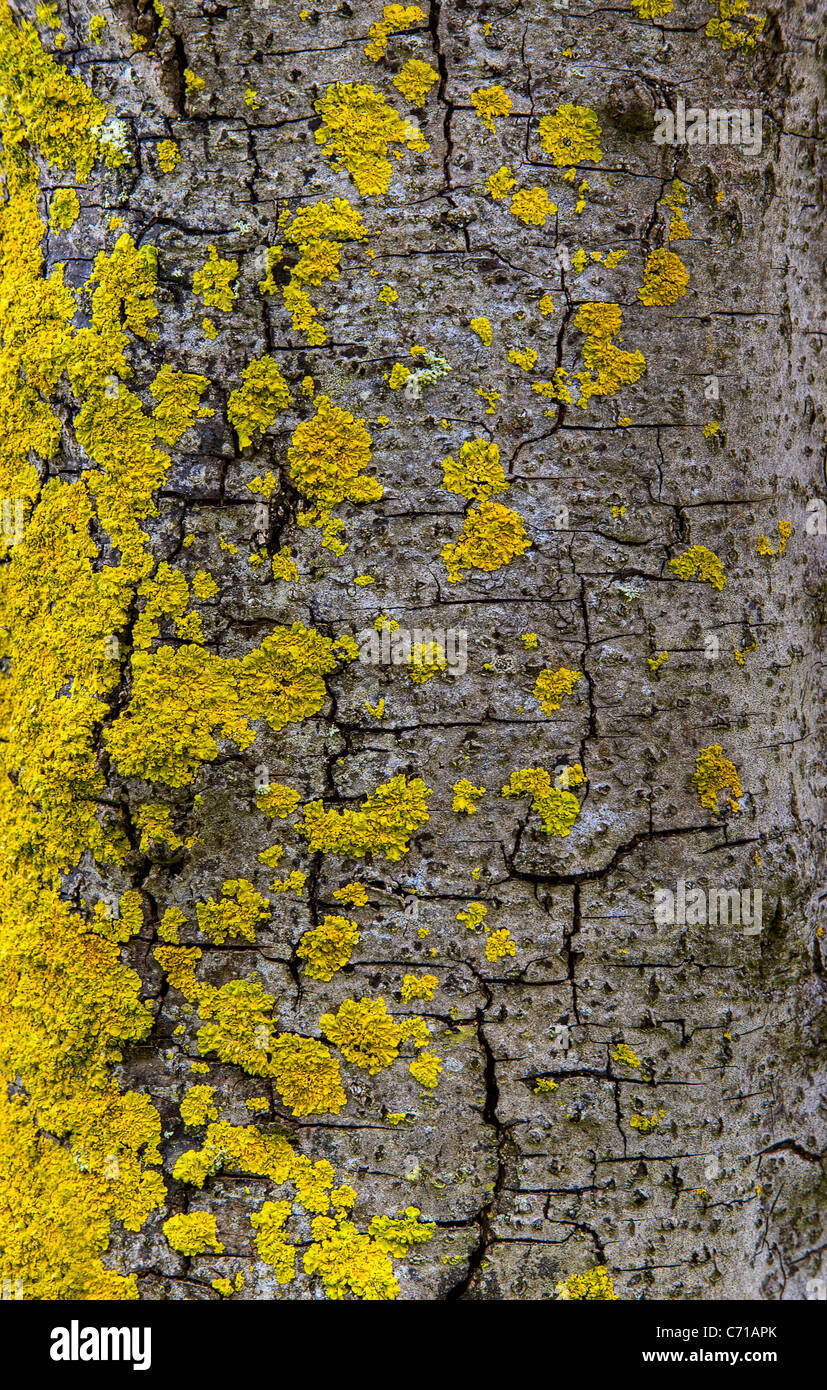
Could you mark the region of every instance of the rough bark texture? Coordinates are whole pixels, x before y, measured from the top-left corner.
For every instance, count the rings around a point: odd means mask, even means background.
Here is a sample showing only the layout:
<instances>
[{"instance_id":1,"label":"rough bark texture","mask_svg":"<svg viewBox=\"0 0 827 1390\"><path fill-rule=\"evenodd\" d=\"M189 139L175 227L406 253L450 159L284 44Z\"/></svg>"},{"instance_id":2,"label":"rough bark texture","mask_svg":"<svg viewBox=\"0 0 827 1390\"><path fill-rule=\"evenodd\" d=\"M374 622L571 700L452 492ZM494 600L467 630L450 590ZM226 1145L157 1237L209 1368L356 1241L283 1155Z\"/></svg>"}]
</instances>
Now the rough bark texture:
<instances>
[{"instance_id":1,"label":"rough bark texture","mask_svg":"<svg viewBox=\"0 0 827 1390\"><path fill-rule=\"evenodd\" d=\"M819 646L824 542L806 504L824 495L825 47L818 5L774 4L759 42L745 53L704 32L717 7L693 0L652 21L626 6L435 2L374 61L364 53L379 6L192 3L110 7L100 46L88 41L89 6L58 6L67 42L55 56L125 122L131 163L82 183L40 161L40 189L77 186L81 215L69 230L47 232L46 271L65 261L67 283L84 286L116 214L137 245L158 249L156 343L130 338L131 388L151 411L150 383L163 363L208 378L203 417L176 444L147 529L153 561L213 574L219 593L196 605L209 653L238 659L296 621L332 639L361 633L383 613L403 628L467 632L467 666L416 684L404 665L339 662L318 712L277 732L260 718L250 747L225 739L185 785L126 778L99 733L109 803L132 841L121 867L82 860L63 877L63 895L79 907L138 888L144 925L121 949L153 1013L152 1033L125 1050L115 1074L123 1090L147 1094L162 1117L165 1197L136 1233L114 1221L105 1266L135 1276L145 1299L218 1297L211 1281L244 1273L240 1298L316 1298L323 1287L297 1260L295 1281L281 1285L256 1249L250 1215L285 1195L269 1179L225 1165L200 1188L171 1176L179 1156L204 1144L204 1129L183 1127L178 1107L192 1082L213 1085L220 1120L276 1134L356 1188L355 1226L414 1205L437 1230L394 1262L402 1299L549 1298L563 1281L606 1265L620 1298L768 1300L813 1297L825 1275L824 954ZM198 1046L199 1018L154 958L163 913L182 909L181 943L202 948L196 976L215 987L254 977L274 999L279 1032L326 1040L319 1020L349 1000L382 998L396 1019L419 1012L443 1069L433 1090L409 1074L413 1045L373 1076L335 1050L348 1103L338 1112L295 1116L273 1083ZM399 861L309 852L296 822L267 819L257 804L263 775L331 808L354 807L397 774L426 781L429 814ZM308 524L286 452L319 393L366 422L381 500L338 505L348 549L338 556ZM449 580L440 551L460 536L466 499L442 488L442 460L475 437L496 442L510 488L494 499L522 516L531 547L500 568ZM317 103L335 82L371 84L404 119L414 114L429 149L400 149L387 192L363 196L317 141ZM281 293L299 256L278 217L338 196L360 212L369 238L343 244L340 278L307 287L328 339L314 346L292 324ZM644 353L646 373L580 408L532 390L532 384L584 369L580 306L597 300L621 306L623 351ZM655 144L655 112L688 106L761 108L763 149ZM654 893L691 887L762 890L763 929L656 921ZM293 402L244 449L227 411L245 366L269 352L289 385ZM514 769L560 770L581 764L580 811L568 835L546 834L528 796L501 795ZM581 161L570 183L537 138L540 119L567 102L596 112L603 159ZM242 878L270 900L254 937L211 941L197 926L195 906ZM329 914L358 922L359 944L328 983L307 977L298 943ZM700 752L716 744L741 775L739 809L702 807L693 777ZM638 295L652 251L676 252L691 278L674 304L645 304ZM164 1221L197 1210L214 1214L223 1251L188 1256L167 1243ZM211 246L238 265L230 311L207 307L192 288ZM452 368L420 393L392 390L387 376L419 344ZM141 847L134 813L144 800L170 805L183 848ZM726 584L682 580L668 562L700 544L720 557ZM130 712L132 624L144 605L137 588L106 728ZM91 462L74 438L69 401L61 450L42 470L71 483ZM438 79L415 110L391 82L411 57L432 65ZM532 692L541 669L582 673L557 709L545 714ZM540 227L511 212L512 191L538 186L559 206ZM269 891L275 873L257 858L276 838L286 849L275 874L307 873L303 893ZM485 127L471 93L499 84L512 108ZM669 241L673 180L685 187L688 239ZM436 975L434 999L402 1000L404 976ZM460 778L486 790L473 814L451 809ZM284 1231L304 1251L314 1213L297 1209ZM366 906L343 906L332 893L355 879L368 889ZM517 953L489 961L485 940L507 928ZM269 560L288 546L300 577L274 579ZM493 199L485 181L506 164L516 189ZM456 917L475 900L488 909L476 932ZM158 143L177 142L181 163L163 174ZM168 617L150 650L183 645ZM247 486L270 469L278 482L264 500ZM490 348L468 326L484 315L494 330ZM539 354L532 371L509 359L510 349ZM273 292L259 292L272 246ZM205 84L187 94L186 68ZM210 1075L191 1073L205 1051Z\"/></svg>"}]
</instances>

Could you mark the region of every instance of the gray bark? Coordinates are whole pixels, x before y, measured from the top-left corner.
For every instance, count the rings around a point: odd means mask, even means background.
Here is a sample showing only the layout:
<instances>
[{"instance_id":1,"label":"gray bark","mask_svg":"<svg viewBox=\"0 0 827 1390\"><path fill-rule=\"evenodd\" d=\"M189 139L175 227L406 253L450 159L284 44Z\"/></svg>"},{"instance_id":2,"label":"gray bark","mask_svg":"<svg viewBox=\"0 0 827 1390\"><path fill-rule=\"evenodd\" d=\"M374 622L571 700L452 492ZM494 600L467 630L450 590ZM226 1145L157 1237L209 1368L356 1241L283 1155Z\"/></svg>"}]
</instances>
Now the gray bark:
<instances>
[{"instance_id":1,"label":"gray bark","mask_svg":"<svg viewBox=\"0 0 827 1390\"><path fill-rule=\"evenodd\" d=\"M180 793L111 778L114 799L168 798L201 841L177 862L138 860L106 887L142 886L148 922L124 952L158 1005L153 1037L124 1057L122 1084L150 1092L164 1119L168 1203L136 1237L113 1231L112 1258L148 1298L213 1297L211 1279L244 1270L244 1298L318 1297L306 1275L282 1289L256 1257L248 1215L274 1194L266 1181L224 1173L197 1195L170 1177L175 1158L196 1143L176 1107L192 1079L217 1085L224 1118L245 1125L262 1083L221 1062L192 1078L193 1036L175 1037L183 1003L152 959L159 913L219 895L223 880L248 877L266 894L270 874L256 857L275 836L254 805L256 765L329 806L353 805L399 771L433 787L430 819L399 864L309 857L295 836L283 865L311 871L305 896L275 895L255 945L209 946L191 925L181 937L204 948L203 975L216 985L258 972L286 1030L319 1038L319 1017L349 998L382 996L396 1013L404 973L428 971L440 979L434 1002L418 1004L445 1069L434 1093L423 1092L401 1062L373 1078L342 1061L348 1104L340 1114L294 1120L275 1093L269 1123L358 1189L357 1222L413 1204L438 1225L436 1237L397 1265L403 1298L541 1299L572 1275L605 1263L621 1298L801 1300L825 1274L824 954L820 689L824 538L807 532L807 503L824 495L824 32L814 6L778 4L754 53L726 53L703 30L714 9L693 0L652 24L623 7L431 3L427 23L390 39L386 60L374 65L363 52L379 7L256 7L178 1L164 33L150 8L114 5L101 49L87 43L88 6L73 2L62 57L127 124L136 165L115 178L119 204L102 210L98 178L81 188L82 216L71 232L50 236L49 257L82 284L112 211L159 255L159 343L132 355L141 392L163 362L208 376L214 419L199 421L178 448L150 530L155 557L214 574L221 596L201 608L209 650L240 657L280 624L300 620L330 636L361 631L381 610L405 626L467 631L468 672L415 687L399 668L353 664L328 679L329 699L319 716L277 735L265 727L243 755L231 744ZM436 65L440 77L418 118L431 150L396 161L388 194L364 199L314 142L314 103L334 81L371 82L400 113L408 109L389 79L411 55ZM382 502L340 508L350 549L339 560L299 526L285 458L293 428L312 411L297 389L308 372L319 390L369 422ZM313 348L292 327L279 295L260 296L261 256L281 211L340 195L361 211L377 259L346 246L340 281L310 290L330 339ZM440 488L442 459L475 434L495 438L533 548L504 569L449 584L438 552L459 534L464 503ZM583 368L576 307L605 298L623 307L623 349L645 353L646 375L614 397L547 417L531 381ZM538 118L566 101L594 107L603 131L603 163L579 167L592 185L582 216L536 140ZM656 146L653 112L681 96L688 106L761 108L764 148ZM678 884L762 890L762 931L654 922L653 892ZM579 818L567 839L544 836L526 801L499 795L513 769L580 763L588 777ZM260 444L241 450L225 411L243 366L269 350L295 396ZM301 976L294 948L314 920L337 910L358 920L361 938L350 966L322 985ZM203 338L192 280L212 244L239 263L238 296L214 343ZM281 481L268 509L268 552L291 545L302 577L291 587L250 566L257 502L245 485L270 467ZM691 780L699 750L717 742L741 772L741 813L704 811ZM524 226L480 186L504 162L522 186L545 185L561 210L543 229ZM166 1248L162 1219L184 1208L214 1211L227 1254L186 1259ZM676 250L692 274L687 294L671 307L645 307L636 296L651 249ZM418 343L446 357L453 370L410 402L383 377ZM517 956L493 964L455 915L477 896L516 940ZM544 716L530 694L541 666L575 668L584 677L556 714ZM722 558L726 588L677 580L667 561L700 543ZM559 244L629 251L618 267L560 273ZM496 82L514 105L492 135L476 119L470 92ZM688 187L690 240L670 244L664 196L677 176ZM475 816L451 812L451 786L462 776L488 789ZM331 893L353 877L368 884L368 907L342 910ZM755 547L786 518L794 528L785 555L767 559ZM181 148L180 168L160 178L153 147L171 135ZM541 361L533 376L507 361L508 347L536 347ZM485 349L467 327L480 314L494 325L495 346ZM664 1113L648 1135L628 1126L631 1115ZM206 80L203 92L184 100L184 67ZM637 1070L611 1059L621 1040L643 1061ZM150 39L146 51L126 58L131 31ZM558 306L547 321L536 308L544 290ZM390 308L375 301L385 282L400 294ZM502 395L488 417L476 387ZM646 660L667 649L670 661L654 676ZM383 1116L401 1110L417 1118L394 1129ZM537 1077L556 1079L558 1090L535 1095ZM709 376L719 379L718 403L703 396ZM381 723L364 709L386 696Z\"/></svg>"}]
</instances>

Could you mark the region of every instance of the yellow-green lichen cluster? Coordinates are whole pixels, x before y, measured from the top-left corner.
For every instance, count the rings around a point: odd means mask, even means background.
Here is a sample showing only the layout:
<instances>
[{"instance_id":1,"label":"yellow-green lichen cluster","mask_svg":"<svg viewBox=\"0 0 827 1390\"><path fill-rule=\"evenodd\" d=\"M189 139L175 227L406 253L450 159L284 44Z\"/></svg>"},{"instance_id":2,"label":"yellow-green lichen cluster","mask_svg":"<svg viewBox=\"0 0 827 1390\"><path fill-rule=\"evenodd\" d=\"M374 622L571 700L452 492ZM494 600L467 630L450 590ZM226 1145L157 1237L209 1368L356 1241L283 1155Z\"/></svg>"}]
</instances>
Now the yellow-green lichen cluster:
<instances>
[{"instance_id":1,"label":"yellow-green lichen cluster","mask_svg":"<svg viewBox=\"0 0 827 1390\"><path fill-rule=\"evenodd\" d=\"M647 306L663 305L668 307L686 294L690 277L687 268L675 253L661 248L651 252L646 263L643 285L638 289L638 298Z\"/></svg>"},{"instance_id":2,"label":"yellow-green lichen cluster","mask_svg":"<svg viewBox=\"0 0 827 1390\"><path fill-rule=\"evenodd\" d=\"M717 590L723 589L726 582L726 576L720 559L714 552L702 545L694 545L687 551L669 561L669 569L681 580L687 581L693 579L708 583Z\"/></svg>"},{"instance_id":3,"label":"yellow-green lichen cluster","mask_svg":"<svg viewBox=\"0 0 827 1390\"><path fill-rule=\"evenodd\" d=\"M331 520L331 509L345 501L365 503L382 499L383 486L374 478L363 474L370 461L372 441L363 421L337 406L327 396L318 396L315 401L316 412L313 418L298 425L293 434L288 456L291 479L300 493L311 505L309 510L299 516L300 524L313 524L324 531L324 543L335 553L342 554L346 546L335 538L342 524Z\"/></svg>"},{"instance_id":4,"label":"yellow-green lichen cluster","mask_svg":"<svg viewBox=\"0 0 827 1390\"><path fill-rule=\"evenodd\" d=\"M538 137L542 148L558 167L575 166L587 161L597 163L602 160L601 129L595 112L583 105L562 104L553 112L540 118L538 129Z\"/></svg>"},{"instance_id":5,"label":"yellow-green lichen cluster","mask_svg":"<svg viewBox=\"0 0 827 1390\"><path fill-rule=\"evenodd\" d=\"M477 88L471 92L471 100L478 117L491 133L496 131L495 118L508 117L512 108L512 100L501 85L497 84L487 88Z\"/></svg>"},{"instance_id":6,"label":"yellow-green lichen cluster","mask_svg":"<svg viewBox=\"0 0 827 1390\"><path fill-rule=\"evenodd\" d=\"M744 53L752 51L762 39L768 16L756 14L750 11L749 0L715 0L718 13L708 21L705 31L706 36L717 40L725 53L736 49Z\"/></svg>"},{"instance_id":7,"label":"yellow-green lichen cluster","mask_svg":"<svg viewBox=\"0 0 827 1390\"><path fill-rule=\"evenodd\" d=\"M214 243L209 245L207 262L193 276L193 292L202 298L206 306L216 308L225 313L230 311L237 294L234 283L239 270L238 262L233 259L221 258Z\"/></svg>"},{"instance_id":8,"label":"yellow-green lichen cluster","mask_svg":"<svg viewBox=\"0 0 827 1390\"><path fill-rule=\"evenodd\" d=\"M502 789L502 794L507 797L531 796L531 809L540 816L544 833L567 838L580 812L580 805L577 796L567 788L584 784L586 779L580 765L576 764L566 769L564 787L555 786L548 771L541 768L528 768L512 772L508 782Z\"/></svg>"},{"instance_id":9,"label":"yellow-green lichen cluster","mask_svg":"<svg viewBox=\"0 0 827 1390\"><path fill-rule=\"evenodd\" d=\"M128 707L106 734L106 742L122 774L178 787L192 782L200 766L218 757L217 734L236 743L243 751L256 739L248 721L264 720L274 731L308 718L322 708L326 698L325 675L334 670L338 662L334 642L297 622L290 628L278 627L245 657L222 659L191 643L175 649L164 645L154 653L136 652L132 660L133 692Z\"/></svg>"},{"instance_id":10,"label":"yellow-green lichen cluster","mask_svg":"<svg viewBox=\"0 0 827 1390\"><path fill-rule=\"evenodd\" d=\"M413 643L411 650L411 658L407 668L409 678L414 684L423 685L442 672L447 668L447 660L444 649L441 644L435 641L424 643Z\"/></svg>"},{"instance_id":11,"label":"yellow-green lichen cluster","mask_svg":"<svg viewBox=\"0 0 827 1390\"><path fill-rule=\"evenodd\" d=\"M383 997L375 999L345 1000L336 1014L325 1013L320 1020L320 1026L325 1035L342 1053L347 1060L373 1075L392 1064L398 1054L403 1038L402 1028L389 1016Z\"/></svg>"},{"instance_id":12,"label":"yellow-green lichen cluster","mask_svg":"<svg viewBox=\"0 0 827 1390\"><path fill-rule=\"evenodd\" d=\"M496 470L489 466L481 473L472 474L463 486L472 487L481 500L467 512L461 534L456 542L446 544L440 552L446 567L449 582L459 582L465 570L477 570L488 573L498 570L523 554L532 544L521 516L505 506L490 499L489 492L502 490ZM460 471L465 473L460 459Z\"/></svg>"},{"instance_id":13,"label":"yellow-green lichen cluster","mask_svg":"<svg viewBox=\"0 0 827 1390\"><path fill-rule=\"evenodd\" d=\"M328 1298L396 1299L400 1288L393 1274L393 1256L433 1237L434 1223L421 1222L419 1209L409 1208L402 1216L375 1217L364 1235L347 1216L358 1194L347 1184L336 1186L335 1170L325 1159L314 1163L298 1153L279 1134L263 1134L254 1126L234 1126L224 1123L209 1123L202 1148L185 1153L177 1162L174 1177L201 1189L210 1176L225 1171L267 1178L276 1189L293 1188L293 1200L267 1200L250 1217L257 1254L275 1273L278 1283L285 1286L295 1280L297 1248L287 1228L296 1206L312 1217L312 1241L303 1247L302 1262L307 1276L319 1276ZM218 1245L214 1216L207 1220L208 1213L190 1213L200 1219L195 1223L173 1216L168 1238L176 1250L193 1244L201 1247L185 1252L195 1254Z\"/></svg>"},{"instance_id":14,"label":"yellow-green lichen cluster","mask_svg":"<svg viewBox=\"0 0 827 1390\"><path fill-rule=\"evenodd\" d=\"M452 810L457 813L475 814L478 808L477 801L485 794L486 788L475 786L469 779L463 778L452 786L453 797Z\"/></svg>"},{"instance_id":15,"label":"yellow-green lichen cluster","mask_svg":"<svg viewBox=\"0 0 827 1390\"><path fill-rule=\"evenodd\" d=\"M297 954L305 963L305 974L312 979L326 982L332 979L334 974L350 961L353 949L359 940L359 931L356 923L340 916L328 914L314 927L304 934L297 948Z\"/></svg>"},{"instance_id":16,"label":"yellow-green lichen cluster","mask_svg":"<svg viewBox=\"0 0 827 1390\"><path fill-rule=\"evenodd\" d=\"M369 31L369 43L365 50L366 55L374 62L378 62L386 53L389 37L393 34L400 33L415 26L426 22L426 15L418 5L409 5L391 4L383 8L382 19L371 24Z\"/></svg>"},{"instance_id":17,"label":"yellow-green lichen cluster","mask_svg":"<svg viewBox=\"0 0 827 1390\"><path fill-rule=\"evenodd\" d=\"M571 694L575 685L582 677L582 673L562 667L557 670L544 669L539 673L532 693L539 702L544 713L549 714L560 708L563 699Z\"/></svg>"},{"instance_id":18,"label":"yellow-green lichen cluster","mask_svg":"<svg viewBox=\"0 0 827 1390\"><path fill-rule=\"evenodd\" d=\"M739 775L735 766L723 753L722 745L714 744L701 750L696 758L696 769L692 779L698 792L702 806L718 815L718 797L721 792L728 793L727 799L731 810L736 814L740 808L739 803L743 793Z\"/></svg>"},{"instance_id":19,"label":"yellow-green lichen cluster","mask_svg":"<svg viewBox=\"0 0 827 1390\"><path fill-rule=\"evenodd\" d=\"M285 307L291 316L293 328L302 334L310 345L324 344L328 336L320 319L320 310L311 302L308 287L317 288L326 282L338 282L343 248L346 243L363 241L369 236L358 211L343 198L335 198L330 202L318 202L299 209L294 215L285 210L278 219L278 231L287 247L299 254L293 263L285 260L285 244L278 244L268 248L265 277L257 285L261 294L271 294L280 290ZM289 271L280 286L275 277L277 266ZM305 378L310 382L312 395L312 378Z\"/></svg>"},{"instance_id":20,"label":"yellow-green lichen cluster","mask_svg":"<svg viewBox=\"0 0 827 1390\"><path fill-rule=\"evenodd\" d=\"M393 77L393 84L402 95L414 106L421 107L432 86L439 81L439 74L429 63L416 59L409 59L403 66L400 72Z\"/></svg>"},{"instance_id":21,"label":"yellow-green lichen cluster","mask_svg":"<svg viewBox=\"0 0 827 1390\"><path fill-rule=\"evenodd\" d=\"M622 311L616 303L596 302L581 306L575 317L575 325L585 334L583 357L586 370L576 375L582 389L578 405L585 410L591 397L613 396L624 386L633 384L639 380L646 368L645 358L639 350L629 352L621 349L613 340L618 336L622 323Z\"/></svg>"},{"instance_id":22,"label":"yellow-green lichen cluster","mask_svg":"<svg viewBox=\"0 0 827 1390\"><path fill-rule=\"evenodd\" d=\"M254 434L259 430L262 434L276 420L277 414L289 406L291 398L288 386L272 357L266 355L251 362L242 372L242 385L231 393L228 403L228 419L238 435L239 445L243 448L251 444Z\"/></svg>"},{"instance_id":23,"label":"yellow-green lichen cluster","mask_svg":"<svg viewBox=\"0 0 827 1390\"><path fill-rule=\"evenodd\" d=\"M411 834L429 819L428 801L431 791L420 778L408 779L401 773L380 786L364 800L359 809L325 810L322 801L312 801L305 806L303 820L298 827L299 833L306 837L310 851L364 858L365 854L381 854L394 863L408 851Z\"/></svg>"},{"instance_id":24,"label":"yellow-green lichen cluster","mask_svg":"<svg viewBox=\"0 0 827 1390\"><path fill-rule=\"evenodd\" d=\"M615 1293L612 1278L606 1265L600 1265L585 1273L573 1275L556 1285L556 1298L564 1300L616 1300L620 1297Z\"/></svg>"},{"instance_id":25,"label":"yellow-green lichen cluster","mask_svg":"<svg viewBox=\"0 0 827 1390\"><path fill-rule=\"evenodd\" d=\"M368 84L335 82L314 105L323 122L315 134L315 139L331 162L334 169L344 169L351 175L361 195L374 196L387 193L393 169L388 154L400 159L404 151L425 152L430 148L418 128L398 115L381 94Z\"/></svg>"},{"instance_id":26,"label":"yellow-green lichen cluster","mask_svg":"<svg viewBox=\"0 0 827 1390\"><path fill-rule=\"evenodd\" d=\"M67 231L72 227L80 214L80 205L76 189L57 189L53 195L50 206L50 228L55 231Z\"/></svg>"}]
</instances>

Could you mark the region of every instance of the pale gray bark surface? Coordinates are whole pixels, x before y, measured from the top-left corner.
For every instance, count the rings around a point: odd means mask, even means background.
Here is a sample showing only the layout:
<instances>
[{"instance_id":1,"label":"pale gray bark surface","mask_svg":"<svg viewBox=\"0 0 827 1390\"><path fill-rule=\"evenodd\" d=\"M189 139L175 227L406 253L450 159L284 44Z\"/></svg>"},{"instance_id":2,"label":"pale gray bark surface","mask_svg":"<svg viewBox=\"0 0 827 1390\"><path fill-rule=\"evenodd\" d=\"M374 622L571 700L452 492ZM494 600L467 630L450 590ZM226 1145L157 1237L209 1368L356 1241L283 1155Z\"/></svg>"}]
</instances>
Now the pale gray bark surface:
<instances>
[{"instance_id":1,"label":"pale gray bark surface","mask_svg":"<svg viewBox=\"0 0 827 1390\"><path fill-rule=\"evenodd\" d=\"M265 893L270 874L256 857L275 836L254 805L255 765L329 805L355 802L400 770L432 786L431 818L401 863L308 860L297 839L284 864L312 869L309 895L276 895L255 949L204 943L203 973L214 985L256 971L278 1002L280 1028L319 1037L318 1017L347 999L382 995L393 1011L404 972L427 969L441 981L433 1003L420 1005L446 1070L431 1097L398 1065L374 1078L343 1063L348 1105L339 1115L293 1122L277 1100L271 1116L311 1159L326 1157L359 1192L356 1219L416 1204L438 1235L397 1267L404 1298L539 1299L569 1276L606 1263L622 1298L802 1298L825 1269L824 942L818 937L823 786L820 704L823 539L806 534L807 501L824 494L825 88L823 12L798 2L776 6L754 55L727 54L703 33L713 8L693 0L654 25L623 6L431 3L428 25L390 39L387 63L372 64L363 51L379 6L262 7L168 4L169 32L148 9L116 5L101 49L84 42L90 10L73 3L63 57L127 123L137 168L123 173L121 205L102 211L93 178L73 231L49 237L49 256L84 281L111 211L159 253L160 342L134 355L139 390L164 362L209 376L214 413L179 445L151 530L155 556L215 574L221 600L202 609L210 649L241 656L278 624L300 620L330 635L360 631L382 610L405 626L467 629L468 673L414 687L399 669L353 665L331 679L323 715L203 767L194 789L170 797L201 841L180 863L137 866L149 914L144 938L124 949L160 1003L154 1037L124 1060L123 1083L150 1091L165 1121L170 1211L208 1207L228 1253L188 1261L167 1249L158 1212L136 1238L115 1234L115 1249L147 1298L212 1297L211 1279L244 1269L246 1298L318 1296L305 1276L282 1290L255 1256L248 1217L272 1192L263 1180L219 1175L198 1195L169 1178L175 1158L195 1142L177 1117L194 1050L174 1035L182 1006L153 961L152 912L218 895L225 879L247 876ZM386 488L381 503L342 508L350 550L338 561L297 525L285 461L291 430L311 409L295 389L306 372L336 402L373 421L373 471ZM390 77L410 55L437 63L441 77L419 118L431 151L396 163L388 195L364 199L314 143L314 102L333 81L370 82L404 113ZM361 209L377 259L347 247L340 282L310 292L325 314L329 343L308 348L276 296L260 297L261 254L282 208L339 195ZM440 461L468 436L492 432L534 546L507 568L450 585L438 552L460 532L462 501L440 489ZM536 347L541 380L557 365L582 369L575 307L605 298L623 306L623 348L645 353L647 374L613 399L550 420L507 347ZM537 143L537 119L566 101L595 108L605 151L582 217ZM681 96L699 106L761 107L764 150L673 148L652 143L653 110ZM652 893L678 882L762 889L765 927L757 938L732 929L655 925ZM331 892L356 876L372 890L352 965L322 986L299 976L294 946L316 918L340 910ZM589 778L581 815L568 839L544 837L524 801L500 797L512 769L580 762ZM271 350L297 400L257 447L239 451L224 410L242 367ZM673 245L692 273L687 295L671 308L645 308L636 297L648 251L666 243L669 213L659 202L676 175L689 187L691 240ZM269 467L283 479L270 507L269 549L292 545L303 577L294 590L249 567L256 503L245 484ZM205 340L191 280L211 244L240 263L239 296L215 343ZM745 792L740 815L710 816L690 783L698 750L717 742L737 765ZM543 230L525 227L478 188L504 162L523 185L544 184L562 210ZM447 357L453 370L414 403L389 390L382 376L418 342ZM517 941L517 958L493 965L455 916L476 895ZM728 571L725 590L675 580L666 563L693 543L710 546ZM549 719L530 696L541 665L583 671L574 695ZM554 242L628 251L620 266L560 277ZM263 1088L236 1068L212 1063L225 1118L250 1123L244 1100ZM502 82L515 105L491 136L473 113L471 90ZM467 820L451 813L451 785L463 776L489 791ZM755 548L785 518L794 526L785 556L768 561ZM179 170L159 180L153 146L172 135L182 150ZM645 1061L637 1072L610 1058L621 1039ZM496 329L490 351L467 328L481 313ZM155 43L127 61L123 37L138 30ZM204 77L205 89L184 106L183 68ZM663 1108L658 1128L642 1136L627 1121ZM487 417L475 387L501 392L496 414ZM536 306L544 289L559 307L546 322ZM718 407L704 399L705 377L720 380ZM388 710L379 724L364 709L384 694ZM655 678L646 659L666 649L670 661ZM559 1090L535 1096L536 1076L555 1077ZM385 282L400 293L390 309L375 301ZM416 1122L392 1128L386 1112L415 1112ZM722 421L717 442L700 433L710 418ZM554 529L553 506L568 508L568 526ZM244 105L246 85L260 94L258 113ZM402 916L415 889L419 921ZM512 670L483 670L504 655ZM758 643L740 666L732 653Z\"/></svg>"}]
</instances>

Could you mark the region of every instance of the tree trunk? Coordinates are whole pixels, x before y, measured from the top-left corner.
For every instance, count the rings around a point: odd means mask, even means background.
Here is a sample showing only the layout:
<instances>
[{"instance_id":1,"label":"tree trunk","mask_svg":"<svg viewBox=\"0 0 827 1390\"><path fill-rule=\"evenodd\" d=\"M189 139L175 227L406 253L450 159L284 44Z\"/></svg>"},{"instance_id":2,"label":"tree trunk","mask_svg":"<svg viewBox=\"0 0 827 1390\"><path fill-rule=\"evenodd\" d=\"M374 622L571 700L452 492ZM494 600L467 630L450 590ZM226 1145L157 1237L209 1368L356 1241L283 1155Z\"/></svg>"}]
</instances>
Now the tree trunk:
<instances>
[{"instance_id":1,"label":"tree trunk","mask_svg":"<svg viewBox=\"0 0 827 1390\"><path fill-rule=\"evenodd\" d=\"M759 18L700 0L573 12L565 2L407 7L200 3L35 7L29 0L0 16L0 83L6 202L2 215L3 602L2 885L2 1274L25 1298L794 1299L826 1296L822 807L825 792L818 683L824 548L824 34L813 8L790 0Z\"/></svg>"}]
</instances>

